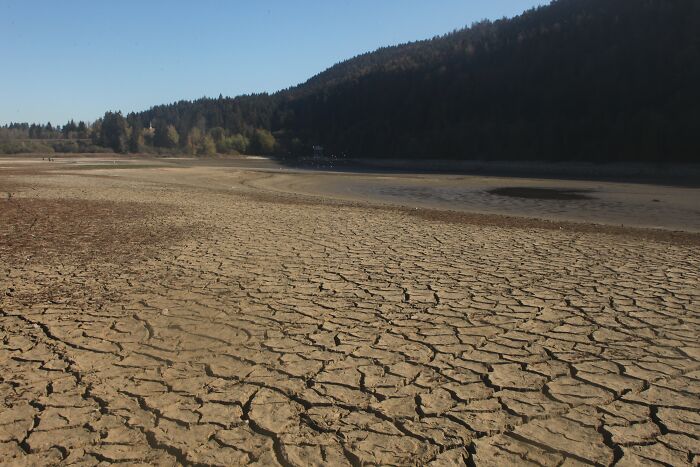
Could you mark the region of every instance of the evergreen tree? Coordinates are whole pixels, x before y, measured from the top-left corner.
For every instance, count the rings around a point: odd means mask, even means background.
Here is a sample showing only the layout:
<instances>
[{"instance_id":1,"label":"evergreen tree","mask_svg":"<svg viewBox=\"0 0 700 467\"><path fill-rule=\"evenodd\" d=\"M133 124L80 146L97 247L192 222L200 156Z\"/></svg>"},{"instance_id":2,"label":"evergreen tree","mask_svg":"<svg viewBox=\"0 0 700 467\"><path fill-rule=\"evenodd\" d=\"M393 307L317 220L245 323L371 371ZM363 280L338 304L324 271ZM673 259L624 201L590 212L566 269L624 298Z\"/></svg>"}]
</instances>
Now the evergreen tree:
<instances>
[{"instance_id":1,"label":"evergreen tree","mask_svg":"<svg viewBox=\"0 0 700 467\"><path fill-rule=\"evenodd\" d=\"M125 119L120 112L106 112L103 118L100 133L100 140L102 145L110 148L119 153L127 153L129 137L129 128Z\"/></svg>"},{"instance_id":2,"label":"evergreen tree","mask_svg":"<svg viewBox=\"0 0 700 467\"><path fill-rule=\"evenodd\" d=\"M77 126L77 130L78 138L87 138L89 135L88 129L86 124L84 121L80 121Z\"/></svg>"},{"instance_id":3,"label":"evergreen tree","mask_svg":"<svg viewBox=\"0 0 700 467\"><path fill-rule=\"evenodd\" d=\"M102 145L101 132L102 123L102 119L98 119L92 123L90 130L90 137L93 144L98 145Z\"/></svg>"},{"instance_id":4,"label":"evergreen tree","mask_svg":"<svg viewBox=\"0 0 700 467\"><path fill-rule=\"evenodd\" d=\"M62 131L64 138L70 138L74 137L77 130L77 126L73 120L71 119L67 124L63 126Z\"/></svg>"},{"instance_id":5,"label":"evergreen tree","mask_svg":"<svg viewBox=\"0 0 700 467\"><path fill-rule=\"evenodd\" d=\"M134 119L131 129L128 146L129 151L134 153L138 153L142 151L145 143L143 131L143 127L141 123L138 119Z\"/></svg>"},{"instance_id":6,"label":"evergreen tree","mask_svg":"<svg viewBox=\"0 0 700 467\"><path fill-rule=\"evenodd\" d=\"M173 125L169 125L163 120L158 120L155 125L154 142L154 146L163 148L172 149L177 147L179 143L179 135L176 129Z\"/></svg>"}]
</instances>

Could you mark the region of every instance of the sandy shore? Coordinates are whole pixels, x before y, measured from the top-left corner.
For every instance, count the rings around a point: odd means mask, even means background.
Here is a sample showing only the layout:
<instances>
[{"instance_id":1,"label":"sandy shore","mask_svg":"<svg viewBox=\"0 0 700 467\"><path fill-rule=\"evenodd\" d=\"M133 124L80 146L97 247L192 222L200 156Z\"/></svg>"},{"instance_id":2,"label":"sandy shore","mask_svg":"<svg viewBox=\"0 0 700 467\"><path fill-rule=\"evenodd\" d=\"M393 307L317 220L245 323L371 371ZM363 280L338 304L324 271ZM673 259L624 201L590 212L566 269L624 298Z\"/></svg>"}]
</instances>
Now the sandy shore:
<instances>
[{"instance_id":1,"label":"sandy shore","mask_svg":"<svg viewBox=\"0 0 700 467\"><path fill-rule=\"evenodd\" d=\"M175 465L351 465L374 464L413 465L634 465L658 460L668 465L697 465L700 448L700 248L686 195L697 196L697 191L651 186L636 193L628 186L600 186L592 196L630 206L649 196L674 206L676 216L658 217L658 231L573 222L568 213L585 209L568 205L536 217L537 209L554 209L542 199L508 198L473 214L468 196L460 209L447 211L441 197L405 194L396 202L368 187L405 186L447 191L468 186L487 200L486 190L506 186L561 188L566 183L422 178L369 180L369 175L294 173L246 160L247 167L172 160L89 161L81 167L66 162L40 163L0 160L0 464L36 465L117 462Z\"/></svg>"}]
</instances>

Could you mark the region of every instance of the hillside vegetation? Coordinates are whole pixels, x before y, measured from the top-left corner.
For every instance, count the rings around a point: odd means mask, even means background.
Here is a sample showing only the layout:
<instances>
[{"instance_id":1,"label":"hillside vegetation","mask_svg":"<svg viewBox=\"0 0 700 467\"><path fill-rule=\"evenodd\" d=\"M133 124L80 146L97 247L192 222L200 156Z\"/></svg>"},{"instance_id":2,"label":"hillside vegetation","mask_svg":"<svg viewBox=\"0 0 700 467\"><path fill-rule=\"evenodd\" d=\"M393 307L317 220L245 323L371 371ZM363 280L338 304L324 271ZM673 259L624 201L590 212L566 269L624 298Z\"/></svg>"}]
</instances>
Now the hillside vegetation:
<instances>
[{"instance_id":1,"label":"hillside vegetation","mask_svg":"<svg viewBox=\"0 0 700 467\"><path fill-rule=\"evenodd\" d=\"M700 161L700 2L691 0L559 0L511 19L487 21L432 39L379 49L337 64L300 85L276 93L182 101L127 115L108 113L96 127L94 141L119 151L136 150L145 146L186 150L193 153L227 152L272 153L297 156L310 155L312 145L323 145L327 155L373 158L440 158L500 160L615 161ZM104 123L116 131L117 136L105 136Z\"/></svg>"}]
</instances>

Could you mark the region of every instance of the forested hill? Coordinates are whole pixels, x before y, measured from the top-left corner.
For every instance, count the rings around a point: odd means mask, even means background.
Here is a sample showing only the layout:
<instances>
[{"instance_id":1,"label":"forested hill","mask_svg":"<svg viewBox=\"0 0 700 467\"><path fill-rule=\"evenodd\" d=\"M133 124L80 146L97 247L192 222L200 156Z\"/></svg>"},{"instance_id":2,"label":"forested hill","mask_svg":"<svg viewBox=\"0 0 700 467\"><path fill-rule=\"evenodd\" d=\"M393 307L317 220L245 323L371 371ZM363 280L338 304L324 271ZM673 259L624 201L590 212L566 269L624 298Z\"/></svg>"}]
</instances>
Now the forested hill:
<instances>
[{"instance_id":1,"label":"forested hill","mask_svg":"<svg viewBox=\"0 0 700 467\"><path fill-rule=\"evenodd\" d=\"M95 141L119 150L140 149L144 144L196 152L247 152L310 155L312 145L323 145L327 155L370 158L407 157L475 159L511 159L600 161L700 161L700 0L559 0L511 19L481 23L436 38L377 50L337 64L300 85L276 93L180 102L129 115L123 123L119 114L107 114L95 132Z\"/></svg>"},{"instance_id":2,"label":"forested hill","mask_svg":"<svg viewBox=\"0 0 700 467\"><path fill-rule=\"evenodd\" d=\"M485 23L431 40L387 48L341 63L282 95L281 111L289 116L284 126L306 139L320 142L334 151L369 157L409 156L420 157L580 160L700 160L700 2L693 0L561 0L510 20Z\"/></svg>"}]
</instances>

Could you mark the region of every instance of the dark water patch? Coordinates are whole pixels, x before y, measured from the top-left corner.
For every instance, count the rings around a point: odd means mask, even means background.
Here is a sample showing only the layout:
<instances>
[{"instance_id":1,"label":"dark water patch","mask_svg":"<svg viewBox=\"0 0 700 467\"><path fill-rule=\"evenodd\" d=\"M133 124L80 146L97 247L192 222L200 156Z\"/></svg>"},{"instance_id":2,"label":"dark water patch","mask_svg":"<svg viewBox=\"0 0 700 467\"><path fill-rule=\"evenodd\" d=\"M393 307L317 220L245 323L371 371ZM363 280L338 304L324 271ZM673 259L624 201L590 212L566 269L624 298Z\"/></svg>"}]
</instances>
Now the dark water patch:
<instances>
[{"instance_id":1,"label":"dark water patch","mask_svg":"<svg viewBox=\"0 0 700 467\"><path fill-rule=\"evenodd\" d=\"M580 200L595 199L587 194L591 192L590 190L572 189L541 188L521 187L503 187L494 189L488 191L488 193L496 195L520 198L531 199L558 200Z\"/></svg>"}]
</instances>

